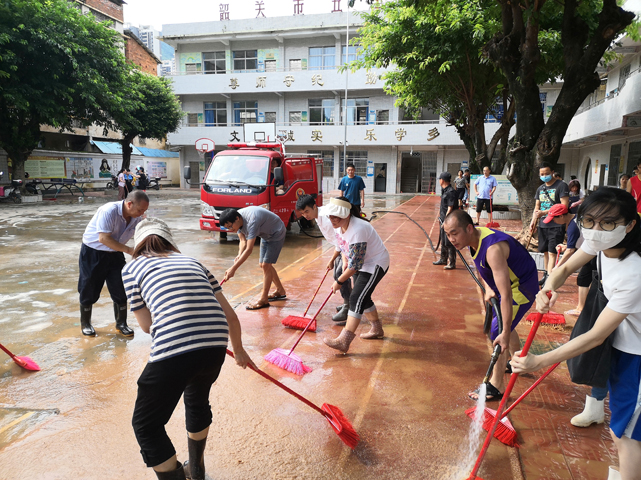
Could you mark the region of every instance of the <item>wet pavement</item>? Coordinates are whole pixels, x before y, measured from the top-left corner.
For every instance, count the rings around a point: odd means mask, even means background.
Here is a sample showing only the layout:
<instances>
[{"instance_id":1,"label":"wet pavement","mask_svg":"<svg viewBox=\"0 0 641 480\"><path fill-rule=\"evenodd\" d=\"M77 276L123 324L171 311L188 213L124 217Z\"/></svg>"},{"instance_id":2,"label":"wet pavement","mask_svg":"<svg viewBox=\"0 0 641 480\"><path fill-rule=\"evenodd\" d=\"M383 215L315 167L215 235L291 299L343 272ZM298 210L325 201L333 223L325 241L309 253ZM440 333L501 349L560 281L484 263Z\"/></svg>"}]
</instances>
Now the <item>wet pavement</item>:
<instances>
[{"instance_id":1,"label":"wet pavement","mask_svg":"<svg viewBox=\"0 0 641 480\"><path fill-rule=\"evenodd\" d=\"M340 407L362 437L354 452L344 446L322 416L249 370L242 370L228 360L210 396L214 418L204 459L211 479L463 479L470 473L463 463L470 420L463 412L474 404L466 394L480 382L488 365L490 349L482 334L482 308L473 281L461 266L449 273L430 264L435 258L423 233L401 215L387 215L373 222L391 254L391 267L373 295L385 329L385 340L367 341L356 338L348 355L336 355L321 339L341 332L329 319L341 301L334 296L319 316L318 331L307 334L295 351L313 371L300 378L261 360L274 348L292 346L300 332L283 328L279 321L288 315L301 315L322 276L332 248L324 241L302 235L293 227L276 267L287 290L288 299L256 312L245 311L243 304L259 292L262 277L256 251L223 288L241 319L245 348L260 367L316 404L329 403ZM111 301L105 290L94 310L95 339L80 336L77 296L77 258L84 228L99 205L116 198L97 195L81 203L70 197L35 205L0 205L0 305L0 341L17 355L29 355L41 365L42 372L25 373L5 356L0 359L0 479L106 478L149 479L155 476L143 464L131 425L137 379L147 360L151 339L129 320L136 333L132 340L116 334ZM616 464L616 453L604 425L581 430L568 424L571 417L581 411L587 388L571 384L564 363L509 416L519 434L520 450L493 441L479 474L486 479L606 478L608 465ZM199 197L195 191L167 190L153 193L148 215L162 217L170 226L182 252L200 259L219 279L237 254L238 241L222 241L198 229ZM412 216L437 240L435 221L438 196L368 196L366 212L396 208ZM187 459L183 409L180 405L167 427L181 460ZM532 348L544 351L568 339L569 329L542 328ZM558 311L574 308L576 286L567 286ZM519 395L539 374L518 380L513 397ZM319 307L331 284L327 280L310 311ZM530 327L521 324L519 331L523 340ZM364 323L358 333L369 330Z\"/></svg>"}]
</instances>

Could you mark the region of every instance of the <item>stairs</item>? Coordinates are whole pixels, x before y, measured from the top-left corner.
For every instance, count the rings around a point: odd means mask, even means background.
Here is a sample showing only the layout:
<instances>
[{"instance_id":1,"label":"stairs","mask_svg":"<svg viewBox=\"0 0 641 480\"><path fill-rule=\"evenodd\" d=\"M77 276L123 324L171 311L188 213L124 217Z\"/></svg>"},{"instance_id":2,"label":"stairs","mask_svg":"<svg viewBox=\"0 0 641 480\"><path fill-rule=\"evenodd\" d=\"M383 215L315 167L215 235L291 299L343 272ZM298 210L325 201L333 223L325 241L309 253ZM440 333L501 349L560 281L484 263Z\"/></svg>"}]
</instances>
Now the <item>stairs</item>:
<instances>
[{"instance_id":1,"label":"stairs","mask_svg":"<svg viewBox=\"0 0 641 480\"><path fill-rule=\"evenodd\" d=\"M401 193L418 193L418 186L419 178L417 172L413 172L409 169L404 169L402 173L401 186Z\"/></svg>"}]
</instances>

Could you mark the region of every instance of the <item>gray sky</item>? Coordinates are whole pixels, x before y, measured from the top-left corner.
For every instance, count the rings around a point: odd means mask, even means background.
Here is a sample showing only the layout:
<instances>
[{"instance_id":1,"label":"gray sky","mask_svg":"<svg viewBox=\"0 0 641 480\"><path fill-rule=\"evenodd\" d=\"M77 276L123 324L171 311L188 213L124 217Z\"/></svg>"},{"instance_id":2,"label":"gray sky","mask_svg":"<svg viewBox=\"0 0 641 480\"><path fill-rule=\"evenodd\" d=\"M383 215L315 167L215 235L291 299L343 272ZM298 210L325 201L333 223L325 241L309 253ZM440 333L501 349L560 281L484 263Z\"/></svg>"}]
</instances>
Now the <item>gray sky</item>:
<instances>
[{"instance_id":1,"label":"gray sky","mask_svg":"<svg viewBox=\"0 0 641 480\"><path fill-rule=\"evenodd\" d=\"M220 20L220 4L229 4L230 20L248 18L255 18L257 13L256 1L262 1L265 16L272 17L293 15L295 0L216 0L212 1L194 0L126 0L127 2L124 6L124 15L125 21L135 26L144 25L153 25L157 30L161 30L163 24L215 21ZM302 0L303 8L303 14L322 13L330 13L334 7L334 0ZM363 0L356 0L353 10L364 10L370 7ZM340 7L344 12L347 8L347 0L340 0Z\"/></svg>"}]
</instances>

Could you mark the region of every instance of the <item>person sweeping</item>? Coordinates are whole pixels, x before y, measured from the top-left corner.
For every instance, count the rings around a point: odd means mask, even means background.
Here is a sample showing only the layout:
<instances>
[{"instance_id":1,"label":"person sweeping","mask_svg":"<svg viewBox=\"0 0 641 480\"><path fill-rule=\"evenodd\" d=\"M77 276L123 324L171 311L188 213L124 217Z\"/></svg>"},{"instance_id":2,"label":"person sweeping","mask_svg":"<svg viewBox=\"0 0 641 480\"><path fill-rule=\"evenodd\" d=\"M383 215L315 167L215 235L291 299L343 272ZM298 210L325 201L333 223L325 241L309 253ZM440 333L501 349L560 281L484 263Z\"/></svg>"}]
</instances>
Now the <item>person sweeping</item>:
<instances>
[{"instance_id":1,"label":"person sweeping","mask_svg":"<svg viewBox=\"0 0 641 480\"><path fill-rule=\"evenodd\" d=\"M359 336L363 339L383 339L384 333L376 307L371 297L376 287L389 269L389 254L379 235L368 221L360 216L360 209L351 205L345 197L331 198L326 210L336 235L337 249L344 256L343 272L331 287L334 293L340 291L342 285L353 277L354 279L353 289L349 299L349 310L346 325L336 339L324 339L325 344L343 353L347 353L363 314L367 317L371 325L370 331Z\"/></svg>"},{"instance_id":2,"label":"person sweeping","mask_svg":"<svg viewBox=\"0 0 641 480\"><path fill-rule=\"evenodd\" d=\"M180 254L167 225L157 218L147 218L135 228L133 260L122 271L123 280L133 313L143 331L151 334L153 340L149 360L138 380L138 391L132 422L143 459L160 480L205 480L204 452L212 416L209 395L212 384L216 381L226 356L228 337L231 342L237 364L243 368L254 364L243 348L240 322L213 275L197 260ZM189 460L183 466L177 460L176 451L165 429L180 399L184 395Z\"/></svg>"},{"instance_id":3,"label":"person sweeping","mask_svg":"<svg viewBox=\"0 0 641 480\"><path fill-rule=\"evenodd\" d=\"M505 387L504 375L510 352L520 349L520 341L515 328L530 308L539 289L536 264L524 247L511 236L503 232L483 227L474 227L472 218L464 210L454 210L445 219L443 227L448 238L457 251L468 246L478 272L485 284L485 304L493 297L498 298L503 320L502 332L500 335L496 313L493 317L489 337L494 345L501 345L501 353L487 385L486 401L501 400ZM478 400L478 391L473 391L468 394L472 400Z\"/></svg>"}]
</instances>

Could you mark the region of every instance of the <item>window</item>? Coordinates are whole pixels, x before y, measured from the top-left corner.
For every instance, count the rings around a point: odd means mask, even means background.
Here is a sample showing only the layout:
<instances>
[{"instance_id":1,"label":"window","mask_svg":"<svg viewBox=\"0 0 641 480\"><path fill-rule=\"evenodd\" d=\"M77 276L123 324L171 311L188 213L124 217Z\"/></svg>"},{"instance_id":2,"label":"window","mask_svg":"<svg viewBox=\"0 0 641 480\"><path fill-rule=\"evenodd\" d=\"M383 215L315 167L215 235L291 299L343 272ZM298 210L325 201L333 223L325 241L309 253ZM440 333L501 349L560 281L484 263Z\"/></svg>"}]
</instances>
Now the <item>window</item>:
<instances>
[{"instance_id":1,"label":"window","mask_svg":"<svg viewBox=\"0 0 641 480\"><path fill-rule=\"evenodd\" d=\"M362 177L366 177L367 169L367 165L368 151L347 151L347 161L343 163L343 152L341 149L340 152L339 176L344 176L344 164L354 163L356 174Z\"/></svg>"},{"instance_id":2,"label":"window","mask_svg":"<svg viewBox=\"0 0 641 480\"><path fill-rule=\"evenodd\" d=\"M367 124L368 122L369 98L365 98L363 99L348 99L347 104L347 125L362 124ZM341 120L344 121L343 119L345 104L345 100L341 98Z\"/></svg>"},{"instance_id":3,"label":"window","mask_svg":"<svg viewBox=\"0 0 641 480\"><path fill-rule=\"evenodd\" d=\"M309 99L308 101L310 120L310 125L333 125L334 123L335 99Z\"/></svg>"},{"instance_id":4,"label":"window","mask_svg":"<svg viewBox=\"0 0 641 480\"><path fill-rule=\"evenodd\" d=\"M257 123L257 101L242 101L240 102L234 102L233 106L234 120L234 125L241 125L247 123Z\"/></svg>"},{"instance_id":5,"label":"window","mask_svg":"<svg viewBox=\"0 0 641 480\"><path fill-rule=\"evenodd\" d=\"M265 122L270 123L276 123L276 112L265 112Z\"/></svg>"},{"instance_id":6,"label":"window","mask_svg":"<svg viewBox=\"0 0 641 480\"><path fill-rule=\"evenodd\" d=\"M204 104L205 126L227 126L227 115L226 102L205 102Z\"/></svg>"},{"instance_id":7,"label":"window","mask_svg":"<svg viewBox=\"0 0 641 480\"><path fill-rule=\"evenodd\" d=\"M240 51L234 51L233 54L234 70L243 72L250 71L257 71L257 50L242 50Z\"/></svg>"},{"instance_id":8,"label":"window","mask_svg":"<svg viewBox=\"0 0 641 480\"><path fill-rule=\"evenodd\" d=\"M383 125L389 124L389 110L377 110L376 113L376 124Z\"/></svg>"},{"instance_id":9,"label":"window","mask_svg":"<svg viewBox=\"0 0 641 480\"><path fill-rule=\"evenodd\" d=\"M619 91L625 84L627 79L630 75L631 65L629 64L624 67L621 68L619 74L618 87Z\"/></svg>"},{"instance_id":10,"label":"window","mask_svg":"<svg viewBox=\"0 0 641 480\"><path fill-rule=\"evenodd\" d=\"M185 66L185 71L187 75L199 73L201 70L201 64L199 63L186 63Z\"/></svg>"},{"instance_id":11,"label":"window","mask_svg":"<svg viewBox=\"0 0 641 480\"><path fill-rule=\"evenodd\" d=\"M222 74L226 73L225 51L220 52L207 52L202 54L203 61L204 65L204 74Z\"/></svg>"},{"instance_id":12,"label":"window","mask_svg":"<svg viewBox=\"0 0 641 480\"><path fill-rule=\"evenodd\" d=\"M618 177L620 170L620 162L622 150L622 144L618 144L616 145L611 145L610 158L608 168L608 172L607 185L612 186L618 186Z\"/></svg>"},{"instance_id":13,"label":"window","mask_svg":"<svg viewBox=\"0 0 641 480\"><path fill-rule=\"evenodd\" d=\"M330 150L326 151L310 151L306 152L310 155L315 155L317 158L323 158L323 177L333 177L334 173L334 155L333 151Z\"/></svg>"},{"instance_id":14,"label":"window","mask_svg":"<svg viewBox=\"0 0 641 480\"><path fill-rule=\"evenodd\" d=\"M361 60L363 57L362 51L360 46L349 46L348 53L348 62L352 62L357 60ZM341 64L344 65L345 63L346 47L347 46L343 45L341 51Z\"/></svg>"},{"instance_id":15,"label":"window","mask_svg":"<svg viewBox=\"0 0 641 480\"><path fill-rule=\"evenodd\" d=\"M187 116L187 120L188 126L198 126L198 114L196 113L188 113Z\"/></svg>"},{"instance_id":16,"label":"window","mask_svg":"<svg viewBox=\"0 0 641 480\"><path fill-rule=\"evenodd\" d=\"M301 59L290 59L289 62L289 71L301 71L302 69L302 63Z\"/></svg>"},{"instance_id":17,"label":"window","mask_svg":"<svg viewBox=\"0 0 641 480\"><path fill-rule=\"evenodd\" d=\"M633 172L632 171L637 165L641 158L641 142L631 142L629 146L627 166L629 175L632 176Z\"/></svg>"},{"instance_id":18,"label":"window","mask_svg":"<svg viewBox=\"0 0 641 480\"><path fill-rule=\"evenodd\" d=\"M302 118L301 111L290 111L289 114L289 121L290 125L293 124L300 125L302 121Z\"/></svg>"},{"instance_id":19,"label":"window","mask_svg":"<svg viewBox=\"0 0 641 480\"><path fill-rule=\"evenodd\" d=\"M276 60L265 60L264 64L265 66L265 72L276 72L277 70L277 64Z\"/></svg>"},{"instance_id":20,"label":"window","mask_svg":"<svg viewBox=\"0 0 641 480\"><path fill-rule=\"evenodd\" d=\"M95 17L96 21L101 23L104 22L109 22L107 26L112 27L114 26L114 22L112 18L104 14L103 13L93 9L89 9L89 12Z\"/></svg>"},{"instance_id":21,"label":"window","mask_svg":"<svg viewBox=\"0 0 641 480\"><path fill-rule=\"evenodd\" d=\"M336 47L309 47L309 69L314 70L333 69L335 66L335 55Z\"/></svg>"}]
</instances>

